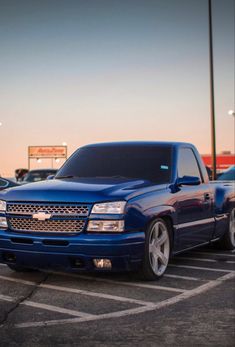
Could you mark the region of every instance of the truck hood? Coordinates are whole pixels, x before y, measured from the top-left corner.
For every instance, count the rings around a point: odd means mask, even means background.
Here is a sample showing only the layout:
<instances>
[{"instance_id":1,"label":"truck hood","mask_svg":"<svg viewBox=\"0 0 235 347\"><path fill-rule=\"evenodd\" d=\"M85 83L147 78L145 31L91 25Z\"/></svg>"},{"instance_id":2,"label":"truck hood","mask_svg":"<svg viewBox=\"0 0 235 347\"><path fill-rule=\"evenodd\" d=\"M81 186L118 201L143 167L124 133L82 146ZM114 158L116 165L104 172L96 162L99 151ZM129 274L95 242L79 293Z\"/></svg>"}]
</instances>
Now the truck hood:
<instances>
[{"instance_id":1,"label":"truck hood","mask_svg":"<svg viewBox=\"0 0 235 347\"><path fill-rule=\"evenodd\" d=\"M82 178L76 179L56 179L40 182L23 185L15 188L7 189L1 192L0 193L0 199L8 201L33 201L42 202L46 201L55 202L73 202L90 203L108 201L113 201L118 199L123 200L128 200L133 197L147 193L156 190L166 189L166 184L162 185L157 185L145 180L136 179L104 178L106 179L95 178Z\"/></svg>"}]
</instances>

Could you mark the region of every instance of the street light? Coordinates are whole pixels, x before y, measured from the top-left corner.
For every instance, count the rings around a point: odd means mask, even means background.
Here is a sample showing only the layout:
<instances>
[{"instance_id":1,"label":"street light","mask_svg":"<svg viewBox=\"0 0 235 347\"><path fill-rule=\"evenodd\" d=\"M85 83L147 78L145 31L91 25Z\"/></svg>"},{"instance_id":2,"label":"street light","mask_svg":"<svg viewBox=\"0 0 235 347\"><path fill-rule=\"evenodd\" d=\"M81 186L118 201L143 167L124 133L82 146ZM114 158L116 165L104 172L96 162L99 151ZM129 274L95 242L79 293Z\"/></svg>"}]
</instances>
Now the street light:
<instances>
[{"instance_id":1,"label":"street light","mask_svg":"<svg viewBox=\"0 0 235 347\"><path fill-rule=\"evenodd\" d=\"M228 113L228 115L233 116L235 117L235 111L233 110L229 110Z\"/></svg>"},{"instance_id":2,"label":"street light","mask_svg":"<svg viewBox=\"0 0 235 347\"><path fill-rule=\"evenodd\" d=\"M0 128L2 126L2 122L0 122Z\"/></svg>"}]
</instances>

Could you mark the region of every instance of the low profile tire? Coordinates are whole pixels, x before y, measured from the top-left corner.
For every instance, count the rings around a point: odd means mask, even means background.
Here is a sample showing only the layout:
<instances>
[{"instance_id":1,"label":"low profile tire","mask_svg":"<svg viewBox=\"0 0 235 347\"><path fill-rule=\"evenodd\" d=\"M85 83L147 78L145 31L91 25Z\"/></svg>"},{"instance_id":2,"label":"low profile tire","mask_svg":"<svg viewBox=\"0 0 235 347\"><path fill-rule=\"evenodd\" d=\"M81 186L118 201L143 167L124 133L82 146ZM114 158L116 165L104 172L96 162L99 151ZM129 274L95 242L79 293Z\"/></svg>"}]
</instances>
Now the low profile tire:
<instances>
[{"instance_id":1,"label":"low profile tire","mask_svg":"<svg viewBox=\"0 0 235 347\"><path fill-rule=\"evenodd\" d=\"M235 247L235 208L233 208L230 213L229 215L229 219L228 228L226 232L223 236L218 242L219 247L224 250L233 250Z\"/></svg>"},{"instance_id":2,"label":"low profile tire","mask_svg":"<svg viewBox=\"0 0 235 347\"><path fill-rule=\"evenodd\" d=\"M27 272L38 271L31 268L28 268L17 265L11 264L7 264L8 267L12 270L16 272Z\"/></svg>"},{"instance_id":3,"label":"low profile tire","mask_svg":"<svg viewBox=\"0 0 235 347\"><path fill-rule=\"evenodd\" d=\"M170 256L170 250L171 246L170 241L170 229L166 222L160 218L150 224L146 232L145 251L144 259L140 273L141 277L146 280L156 280L162 277L167 268Z\"/></svg>"}]
</instances>

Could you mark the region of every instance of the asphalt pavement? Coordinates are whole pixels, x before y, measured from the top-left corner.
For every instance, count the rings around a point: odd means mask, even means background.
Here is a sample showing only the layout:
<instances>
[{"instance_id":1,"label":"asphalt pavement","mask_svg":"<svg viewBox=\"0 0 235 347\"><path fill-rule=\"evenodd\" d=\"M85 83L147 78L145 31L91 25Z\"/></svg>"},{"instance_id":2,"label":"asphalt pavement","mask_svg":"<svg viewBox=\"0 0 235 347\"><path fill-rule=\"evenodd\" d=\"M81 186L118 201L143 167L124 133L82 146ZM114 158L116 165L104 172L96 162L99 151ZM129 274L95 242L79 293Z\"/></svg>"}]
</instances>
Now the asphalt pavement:
<instances>
[{"instance_id":1,"label":"asphalt pavement","mask_svg":"<svg viewBox=\"0 0 235 347\"><path fill-rule=\"evenodd\" d=\"M22 346L26 347L47 346L183 346L235 346L235 251L226 252L207 247L179 255L171 260L169 267L164 277L158 281L152 282L140 281L135 274L128 273L110 274L92 274L88 273L74 274L55 272L39 272L16 273L10 270L7 266L0 264L0 346Z\"/></svg>"}]
</instances>

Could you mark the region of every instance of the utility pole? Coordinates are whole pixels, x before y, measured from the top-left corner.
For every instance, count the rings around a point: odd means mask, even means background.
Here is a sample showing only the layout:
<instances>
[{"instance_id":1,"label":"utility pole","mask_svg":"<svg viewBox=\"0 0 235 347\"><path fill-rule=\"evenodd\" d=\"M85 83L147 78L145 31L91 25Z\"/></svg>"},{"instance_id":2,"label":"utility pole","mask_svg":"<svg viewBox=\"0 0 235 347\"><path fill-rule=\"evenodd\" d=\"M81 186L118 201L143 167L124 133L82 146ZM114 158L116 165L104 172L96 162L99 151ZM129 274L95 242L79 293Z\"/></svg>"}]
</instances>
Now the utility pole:
<instances>
[{"instance_id":1,"label":"utility pole","mask_svg":"<svg viewBox=\"0 0 235 347\"><path fill-rule=\"evenodd\" d=\"M214 77L213 56L213 39L212 18L212 5L211 0L208 0L208 5L209 27L209 54L210 76L210 102L211 124L211 143L212 165L212 179L216 181L216 142L215 121L215 114L214 93Z\"/></svg>"}]
</instances>

